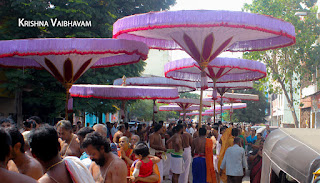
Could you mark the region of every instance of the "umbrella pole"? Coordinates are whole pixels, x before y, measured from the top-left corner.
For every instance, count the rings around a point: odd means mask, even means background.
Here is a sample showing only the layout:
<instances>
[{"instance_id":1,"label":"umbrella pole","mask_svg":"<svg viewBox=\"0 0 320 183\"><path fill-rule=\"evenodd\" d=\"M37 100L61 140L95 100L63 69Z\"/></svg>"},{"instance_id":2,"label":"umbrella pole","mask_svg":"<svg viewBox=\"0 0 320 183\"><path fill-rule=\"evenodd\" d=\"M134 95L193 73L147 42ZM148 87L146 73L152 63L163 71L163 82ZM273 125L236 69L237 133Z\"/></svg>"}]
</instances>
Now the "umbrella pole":
<instances>
[{"instance_id":1,"label":"umbrella pole","mask_svg":"<svg viewBox=\"0 0 320 183\"><path fill-rule=\"evenodd\" d=\"M230 116L230 122L232 122L232 116L233 112L232 105L232 101L231 103Z\"/></svg>"},{"instance_id":2,"label":"umbrella pole","mask_svg":"<svg viewBox=\"0 0 320 183\"><path fill-rule=\"evenodd\" d=\"M222 107L223 103L222 98L220 98L221 100L220 107L221 105L220 113L221 119L220 119L222 123Z\"/></svg>"},{"instance_id":3,"label":"umbrella pole","mask_svg":"<svg viewBox=\"0 0 320 183\"><path fill-rule=\"evenodd\" d=\"M214 122L213 120L214 124L216 120L215 121L216 117L215 104L216 99L215 101L214 99ZM213 88L215 91L216 87L216 80L213 79L214 84L214 88Z\"/></svg>"},{"instance_id":4,"label":"umbrella pole","mask_svg":"<svg viewBox=\"0 0 320 183\"><path fill-rule=\"evenodd\" d=\"M203 90L201 87L200 100L200 107L199 116L198 129L199 131L201 124L202 116L203 102L202 103L203 97Z\"/></svg>"},{"instance_id":5,"label":"umbrella pole","mask_svg":"<svg viewBox=\"0 0 320 183\"><path fill-rule=\"evenodd\" d=\"M183 108L183 122L185 122L186 114L186 110L187 109Z\"/></svg>"},{"instance_id":6,"label":"umbrella pole","mask_svg":"<svg viewBox=\"0 0 320 183\"><path fill-rule=\"evenodd\" d=\"M68 104L70 92L69 91L72 86L72 83L65 83L66 92L66 96L65 111L65 120L68 120Z\"/></svg>"},{"instance_id":7,"label":"umbrella pole","mask_svg":"<svg viewBox=\"0 0 320 183\"><path fill-rule=\"evenodd\" d=\"M214 105L213 103L214 107L214 119L213 123L215 123L216 119L215 121L216 117L216 109L215 111L216 107L215 104L216 100L214 100Z\"/></svg>"},{"instance_id":8,"label":"umbrella pole","mask_svg":"<svg viewBox=\"0 0 320 183\"><path fill-rule=\"evenodd\" d=\"M156 106L155 101L157 100L153 99L153 116L152 121L153 119L153 126L155 123L155 104Z\"/></svg>"}]
</instances>

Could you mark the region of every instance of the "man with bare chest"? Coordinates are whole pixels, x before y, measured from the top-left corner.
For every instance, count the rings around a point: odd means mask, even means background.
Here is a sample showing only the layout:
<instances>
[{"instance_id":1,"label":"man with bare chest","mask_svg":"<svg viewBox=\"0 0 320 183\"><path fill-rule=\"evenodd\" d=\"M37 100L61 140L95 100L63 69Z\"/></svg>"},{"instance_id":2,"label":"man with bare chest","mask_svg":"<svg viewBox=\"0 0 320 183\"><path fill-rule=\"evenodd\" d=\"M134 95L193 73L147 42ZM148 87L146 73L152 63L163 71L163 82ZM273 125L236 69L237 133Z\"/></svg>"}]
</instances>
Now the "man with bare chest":
<instances>
[{"instance_id":1,"label":"man with bare chest","mask_svg":"<svg viewBox=\"0 0 320 183\"><path fill-rule=\"evenodd\" d=\"M172 178L172 182L174 183L178 183L179 177L184 171L183 153L182 138L181 133L182 135L183 129L182 125L180 125L180 124L173 128L173 132L174 134L167 142L169 145L171 142L174 149L175 150L171 153L170 164L170 169L173 174Z\"/></svg>"},{"instance_id":2,"label":"man with bare chest","mask_svg":"<svg viewBox=\"0 0 320 183\"><path fill-rule=\"evenodd\" d=\"M162 142L161 134L163 133L163 126L160 124L156 124L154 128L154 133L152 133L149 137L150 150L150 154L158 157L161 159L159 163L157 163L160 174L160 182L162 182L163 178L163 162L162 157L166 151L166 149L163 143Z\"/></svg>"},{"instance_id":3,"label":"man with bare chest","mask_svg":"<svg viewBox=\"0 0 320 183\"><path fill-rule=\"evenodd\" d=\"M90 170L94 178L96 183L123 183L127 182L127 168L125 162L111 152L110 144L108 143L107 139L96 132L94 132L87 135L86 136L82 144L82 145L86 152L95 163L91 164Z\"/></svg>"},{"instance_id":4,"label":"man with bare chest","mask_svg":"<svg viewBox=\"0 0 320 183\"><path fill-rule=\"evenodd\" d=\"M12 142L11 161L8 162L8 170L27 175L36 180L37 180L44 174L43 169L41 165L37 160L25 153L24 146L24 139L22 135L16 127L11 127L6 129L6 130L9 134L11 136Z\"/></svg>"},{"instance_id":5,"label":"man with bare chest","mask_svg":"<svg viewBox=\"0 0 320 183\"><path fill-rule=\"evenodd\" d=\"M113 141L118 147L119 141L119 140L124 134L125 130L125 126L123 124L119 124L121 125L118 125L118 131L114 134Z\"/></svg>"},{"instance_id":6,"label":"man with bare chest","mask_svg":"<svg viewBox=\"0 0 320 183\"><path fill-rule=\"evenodd\" d=\"M184 183L188 182L188 178L189 172L190 167L192 158L191 151L191 146L193 138L192 138L191 134L186 131L187 127L186 123L184 123L183 126L182 142L183 152L184 167L185 171L179 176L179 183Z\"/></svg>"},{"instance_id":7,"label":"man with bare chest","mask_svg":"<svg viewBox=\"0 0 320 183\"><path fill-rule=\"evenodd\" d=\"M212 140L210 138L206 138L207 134L207 132L206 128L200 128L199 131L199 137L195 138L192 143L192 149L191 151L193 156L192 169L193 181L196 182L216 182L216 178L213 165L213 148L214 148ZM210 173L208 176L206 174Z\"/></svg>"},{"instance_id":8,"label":"man with bare chest","mask_svg":"<svg viewBox=\"0 0 320 183\"><path fill-rule=\"evenodd\" d=\"M37 181L28 176L22 174L7 170L7 164L10 158L10 156L12 148L11 149L12 141L10 135L3 129L5 128L0 127L0 145L1 149L0 154L0 178L1 182L10 183L22 182L25 183L37 183Z\"/></svg>"},{"instance_id":9,"label":"man with bare chest","mask_svg":"<svg viewBox=\"0 0 320 183\"><path fill-rule=\"evenodd\" d=\"M73 156L69 156L62 159L59 153L60 149L60 144L58 138L57 132L52 126L48 125L43 125L35 130L31 132L30 138L30 142L31 152L34 158L38 160L44 169L46 173L37 181L40 183L71 183L75 182L80 183L94 183L94 179L86 167L81 162L77 157Z\"/></svg>"},{"instance_id":10,"label":"man with bare chest","mask_svg":"<svg viewBox=\"0 0 320 183\"><path fill-rule=\"evenodd\" d=\"M75 156L79 158L81 156L80 143L80 142L75 134L73 134L72 127L71 123L69 121L65 120L62 120L58 122L56 126L59 138L59 142L61 147L60 155L63 157L70 156Z\"/></svg>"},{"instance_id":11,"label":"man with bare chest","mask_svg":"<svg viewBox=\"0 0 320 183\"><path fill-rule=\"evenodd\" d=\"M129 125L126 121L124 124L125 128L125 133L124 131L123 135L126 136L130 141L132 134L130 131Z\"/></svg>"}]
</instances>

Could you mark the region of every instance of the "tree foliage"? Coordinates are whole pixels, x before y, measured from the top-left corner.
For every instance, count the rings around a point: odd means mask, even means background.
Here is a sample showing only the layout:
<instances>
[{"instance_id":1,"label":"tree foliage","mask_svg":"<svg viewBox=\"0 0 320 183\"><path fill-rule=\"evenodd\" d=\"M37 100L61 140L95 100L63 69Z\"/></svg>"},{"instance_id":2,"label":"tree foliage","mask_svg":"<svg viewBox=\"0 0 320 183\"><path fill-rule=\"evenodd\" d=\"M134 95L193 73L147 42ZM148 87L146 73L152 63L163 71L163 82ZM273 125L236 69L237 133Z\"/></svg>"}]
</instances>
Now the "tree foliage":
<instances>
[{"instance_id":1,"label":"tree foliage","mask_svg":"<svg viewBox=\"0 0 320 183\"><path fill-rule=\"evenodd\" d=\"M0 2L0 16L1 20L0 27L0 40L35 38L68 38L72 37L81 38L112 38L112 24L119 18L136 13L145 13L151 11L157 11L167 9L176 2L173 0L161 0L157 1L141 0L134 1L120 0L53 0L49 1L37 0L4 0ZM8 82L0 86L12 93L18 90L22 90L28 86L28 92L23 91L23 111L24 115L39 115L44 119L56 117L63 113L64 107L65 89L47 71L30 69L21 70L17 69L1 69L0 72L4 72ZM114 79L119 78L125 75L128 77L140 76L144 68L145 62L124 66L96 69L89 69L76 83L97 84L112 84ZM49 25L49 27L18 27L18 18L23 18L26 20L37 20L50 21L50 19L67 20L83 20L92 22L92 27L53 27ZM112 105L120 102L115 101L94 99L75 99L74 104L76 110L85 110L91 113L112 112L116 112Z\"/></svg>"},{"instance_id":2,"label":"tree foliage","mask_svg":"<svg viewBox=\"0 0 320 183\"><path fill-rule=\"evenodd\" d=\"M254 94L259 96L259 101L242 101L242 102L247 104L247 107L243 109L235 109L233 112L231 122L249 122L254 124L257 123L263 123L267 120L265 120L266 115L266 111L268 111L269 107L266 96L265 92L261 90L259 90L261 84L260 82L254 84L254 88L249 90L245 90L237 91L237 93L239 93ZM230 121L230 113L228 110L223 116L223 120L228 121Z\"/></svg>"},{"instance_id":3,"label":"tree foliage","mask_svg":"<svg viewBox=\"0 0 320 183\"><path fill-rule=\"evenodd\" d=\"M196 99L200 99L200 95L199 94L186 92L185 93L181 93L180 96L180 98L187 98Z\"/></svg>"},{"instance_id":4,"label":"tree foliage","mask_svg":"<svg viewBox=\"0 0 320 183\"><path fill-rule=\"evenodd\" d=\"M129 107L129 118L132 119L138 118L138 120L143 121L152 121L153 113L153 101L151 100L140 100L133 104ZM173 118L178 119L179 117L179 112L173 111L158 111L155 115L155 121L161 121L159 120L166 121L170 118ZM156 104L158 109L159 107L160 106L165 105L167 104L163 104L157 103Z\"/></svg>"},{"instance_id":5,"label":"tree foliage","mask_svg":"<svg viewBox=\"0 0 320 183\"><path fill-rule=\"evenodd\" d=\"M291 23L295 26L296 38L296 44L292 46L269 51L245 53L244 57L249 59L262 61L267 65L269 78L263 80L269 85L265 85L268 89L270 93L283 93L287 100L291 109L295 124L298 126L298 120L294 108L295 99L294 97L294 93L300 91L300 81L309 77L305 77L309 75L313 67L309 64L314 60L310 52L315 49L314 43L319 36L320 30L318 26L319 22L315 14L317 11L317 6L314 5L316 1L312 0L307 1L303 0L276 0L272 1L266 0L253 0L252 4L245 4L243 10L255 13L270 15L274 17L283 19L283 20ZM302 18L295 15L295 12L309 12L309 15ZM279 83L274 86L274 82ZM317 62L316 65L320 65Z\"/></svg>"}]
</instances>

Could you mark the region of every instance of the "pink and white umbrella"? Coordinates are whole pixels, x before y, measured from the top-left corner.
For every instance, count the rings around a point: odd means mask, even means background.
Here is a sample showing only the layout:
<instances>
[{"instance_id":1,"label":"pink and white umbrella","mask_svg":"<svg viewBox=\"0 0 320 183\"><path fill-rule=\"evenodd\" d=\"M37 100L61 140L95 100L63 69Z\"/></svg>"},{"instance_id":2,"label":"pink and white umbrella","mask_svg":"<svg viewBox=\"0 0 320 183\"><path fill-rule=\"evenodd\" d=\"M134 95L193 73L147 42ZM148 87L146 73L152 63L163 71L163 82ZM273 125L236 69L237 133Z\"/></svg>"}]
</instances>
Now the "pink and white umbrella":
<instances>
[{"instance_id":1,"label":"pink and white umbrella","mask_svg":"<svg viewBox=\"0 0 320 183\"><path fill-rule=\"evenodd\" d=\"M113 26L113 32L114 38L126 39L143 41L151 48L161 49L166 50L181 49L185 51L197 62L201 72L199 82L201 77L202 88L205 88L207 84L206 82L207 74L205 70L210 62L216 58L222 51L258 51L272 49L289 46L295 43L295 29L293 25L282 20L268 16L243 12L204 10L185 10L181 11L175 11L153 12L125 17L116 21ZM220 70L216 74L220 75ZM247 80L243 76L242 80Z\"/></svg>"},{"instance_id":2,"label":"pink and white umbrella","mask_svg":"<svg viewBox=\"0 0 320 183\"><path fill-rule=\"evenodd\" d=\"M163 103L172 104L172 103L176 104L180 107L182 108L182 112L185 113L186 110L190 107L194 105L200 105L201 101L199 99L183 98L178 98L180 99L170 100L158 100L158 103ZM209 107L212 105L208 102L205 102L201 104L205 105L203 106ZM183 121L185 121L185 116L183 116Z\"/></svg>"},{"instance_id":3,"label":"pink and white umbrella","mask_svg":"<svg viewBox=\"0 0 320 183\"><path fill-rule=\"evenodd\" d=\"M181 113L180 116L186 115L187 116L192 116L197 115L197 116L201 114L198 113L200 112L191 112L189 113ZM213 116L213 113L211 112L202 112L201 116L202 115L203 116ZM220 114L220 111L216 111L217 114Z\"/></svg>"},{"instance_id":4,"label":"pink and white umbrella","mask_svg":"<svg viewBox=\"0 0 320 183\"><path fill-rule=\"evenodd\" d=\"M203 81L203 74L206 74L206 78L211 82L213 82L213 88L216 88L216 83L241 82L256 80L260 79L266 76L266 67L263 63L255 61L243 59L231 58L226 58L217 57L213 61L209 63L205 69L201 69L199 65L196 61L191 58L182 59L167 63L165 66L165 76L171 78L198 82ZM204 89L202 84L200 89ZM214 116L214 122L215 120L215 114ZM228 87L223 87L224 89Z\"/></svg>"},{"instance_id":5,"label":"pink and white umbrella","mask_svg":"<svg viewBox=\"0 0 320 183\"><path fill-rule=\"evenodd\" d=\"M200 108L200 106L198 105L193 105L189 107L186 109L181 108L179 105L165 105L163 106L159 106L159 111L179 111L181 112L185 110L186 111L192 111L199 110Z\"/></svg>"},{"instance_id":6,"label":"pink and white umbrella","mask_svg":"<svg viewBox=\"0 0 320 183\"><path fill-rule=\"evenodd\" d=\"M230 104L225 104L222 108L222 110L229 110L238 109L242 109L247 107L247 104L245 103L235 103L237 104L233 104L233 106ZM214 109L210 108L212 109L205 110L205 112L213 112ZM220 111L220 109L217 110Z\"/></svg>"},{"instance_id":7,"label":"pink and white umbrella","mask_svg":"<svg viewBox=\"0 0 320 183\"><path fill-rule=\"evenodd\" d=\"M70 91L71 97L91 98L110 99L123 100L146 99L175 99L179 98L179 94L177 88L161 87L152 87L130 86L125 86L103 85L89 85L76 84L71 87Z\"/></svg>"},{"instance_id":8,"label":"pink and white umbrella","mask_svg":"<svg viewBox=\"0 0 320 183\"><path fill-rule=\"evenodd\" d=\"M233 105L231 104L236 103L240 100L246 100L259 101L259 96L257 95L251 94L235 93L224 93L224 95L223 96L219 95L212 96L208 95L208 97L220 98L221 100L221 98L230 100L231 107L232 109ZM230 120L231 122L231 118L232 116L233 110L231 109L230 114Z\"/></svg>"},{"instance_id":9,"label":"pink and white umbrella","mask_svg":"<svg viewBox=\"0 0 320 183\"><path fill-rule=\"evenodd\" d=\"M193 82L182 81L176 80L171 79L163 77L133 77L129 78L126 78L126 80L125 82L127 86L153 86L170 87L174 87L178 88L179 93L192 91L196 90L196 84ZM113 85L122 85L124 79L120 78L115 80L114 81Z\"/></svg>"},{"instance_id":10,"label":"pink and white umbrella","mask_svg":"<svg viewBox=\"0 0 320 183\"><path fill-rule=\"evenodd\" d=\"M211 99L213 98L203 98L203 101L206 102L214 103L218 103L222 106L224 106L220 104L231 103L231 102L232 101L226 98L219 98L216 100ZM241 99L234 99L236 100L232 100L233 103L238 103L242 102Z\"/></svg>"},{"instance_id":11,"label":"pink and white umbrella","mask_svg":"<svg viewBox=\"0 0 320 183\"><path fill-rule=\"evenodd\" d=\"M228 99L232 102L241 99L239 100L244 100L259 101L259 96L257 95L252 94L236 93L226 93L221 97L227 99Z\"/></svg>"},{"instance_id":12,"label":"pink and white umbrella","mask_svg":"<svg viewBox=\"0 0 320 183\"><path fill-rule=\"evenodd\" d=\"M42 39L30 39L10 40L0 41L0 67L17 68L28 68L45 69L53 75L57 80L61 82L66 89L67 96L66 105L66 120L67 118L67 105L69 97L69 90L74 82L89 68L94 68L109 67L134 63L147 59L148 47L143 43L135 41L100 38L44 38Z\"/></svg>"},{"instance_id":13,"label":"pink and white umbrella","mask_svg":"<svg viewBox=\"0 0 320 183\"><path fill-rule=\"evenodd\" d=\"M173 87L177 88L179 93L196 90L196 86L194 82L190 82L184 81L175 80L163 77L135 77L127 78L124 76L125 77L114 80L113 86L114 85L118 85L135 86L152 86L169 87ZM157 107L155 103L155 98L153 101L153 122L154 120L154 115L157 111Z\"/></svg>"},{"instance_id":14,"label":"pink and white umbrella","mask_svg":"<svg viewBox=\"0 0 320 183\"><path fill-rule=\"evenodd\" d=\"M217 57L212 62L208 63L205 69L201 69L201 68L197 61L191 58L186 58L173 61L166 64L164 69L165 77L180 80L197 82L201 82L201 78L205 77L208 82L219 83L244 82L249 81L258 80L266 76L266 65L260 62L244 59L233 58ZM206 88L202 85L201 86L202 89L208 88L208 84L206 84ZM202 75L205 74L205 76Z\"/></svg>"},{"instance_id":15,"label":"pink and white umbrella","mask_svg":"<svg viewBox=\"0 0 320 183\"><path fill-rule=\"evenodd\" d=\"M206 97L212 98L213 102L214 104L216 100L219 100L218 96L217 98L217 93L219 93L221 97L226 92L232 90L248 89L252 89L253 87L253 83L252 81L248 81L246 82L242 82L224 83L215 83L217 84L212 83L208 83L208 87L213 89L212 95L211 96L209 95ZM220 99L220 105L222 108L223 104L224 103L231 103L232 101L225 102L227 99L223 98L225 99L223 100ZM232 103L242 102L238 100L237 101L233 101L234 102ZM198 82L197 87L200 88L200 84ZM209 99L205 99L209 101L211 100ZM215 120L215 114L214 116L214 122ZM215 108L215 105L214 106ZM215 110L214 111L215 113Z\"/></svg>"},{"instance_id":16,"label":"pink and white umbrella","mask_svg":"<svg viewBox=\"0 0 320 183\"><path fill-rule=\"evenodd\" d=\"M151 100L160 99L175 99L179 98L178 88L166 87L157 87L135 86L125 86L105 85L73 85L70 90L71 97L91 98L89 97L104 99L130 100L139 99L153 99ZM124 110L125 103L123 101L121 109Z\"/></svg>"}]
</instances>

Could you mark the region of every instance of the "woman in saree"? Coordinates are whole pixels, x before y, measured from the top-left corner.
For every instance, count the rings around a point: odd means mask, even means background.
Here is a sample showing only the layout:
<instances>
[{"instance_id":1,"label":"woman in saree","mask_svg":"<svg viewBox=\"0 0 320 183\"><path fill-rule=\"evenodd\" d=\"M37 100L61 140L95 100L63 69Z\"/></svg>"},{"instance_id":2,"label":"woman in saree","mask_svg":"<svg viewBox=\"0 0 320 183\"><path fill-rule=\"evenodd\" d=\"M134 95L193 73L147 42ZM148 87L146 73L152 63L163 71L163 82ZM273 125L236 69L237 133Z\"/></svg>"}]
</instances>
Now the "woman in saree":
<instances>
[{"instance_id":1,"label":"woman in saree","mask_svg":"<svg viewBox=\"0 0 320 183\"><path fill-rule=\"evenodd\" d=\"M250 183L260 183L261 176L262 160L262 155L263 143L264 143L262 139L260 143L260 147L257 151L253 152L252 156L249 157L249 161L251 162L250 181Z\"/></svg>"}]
</instances>

